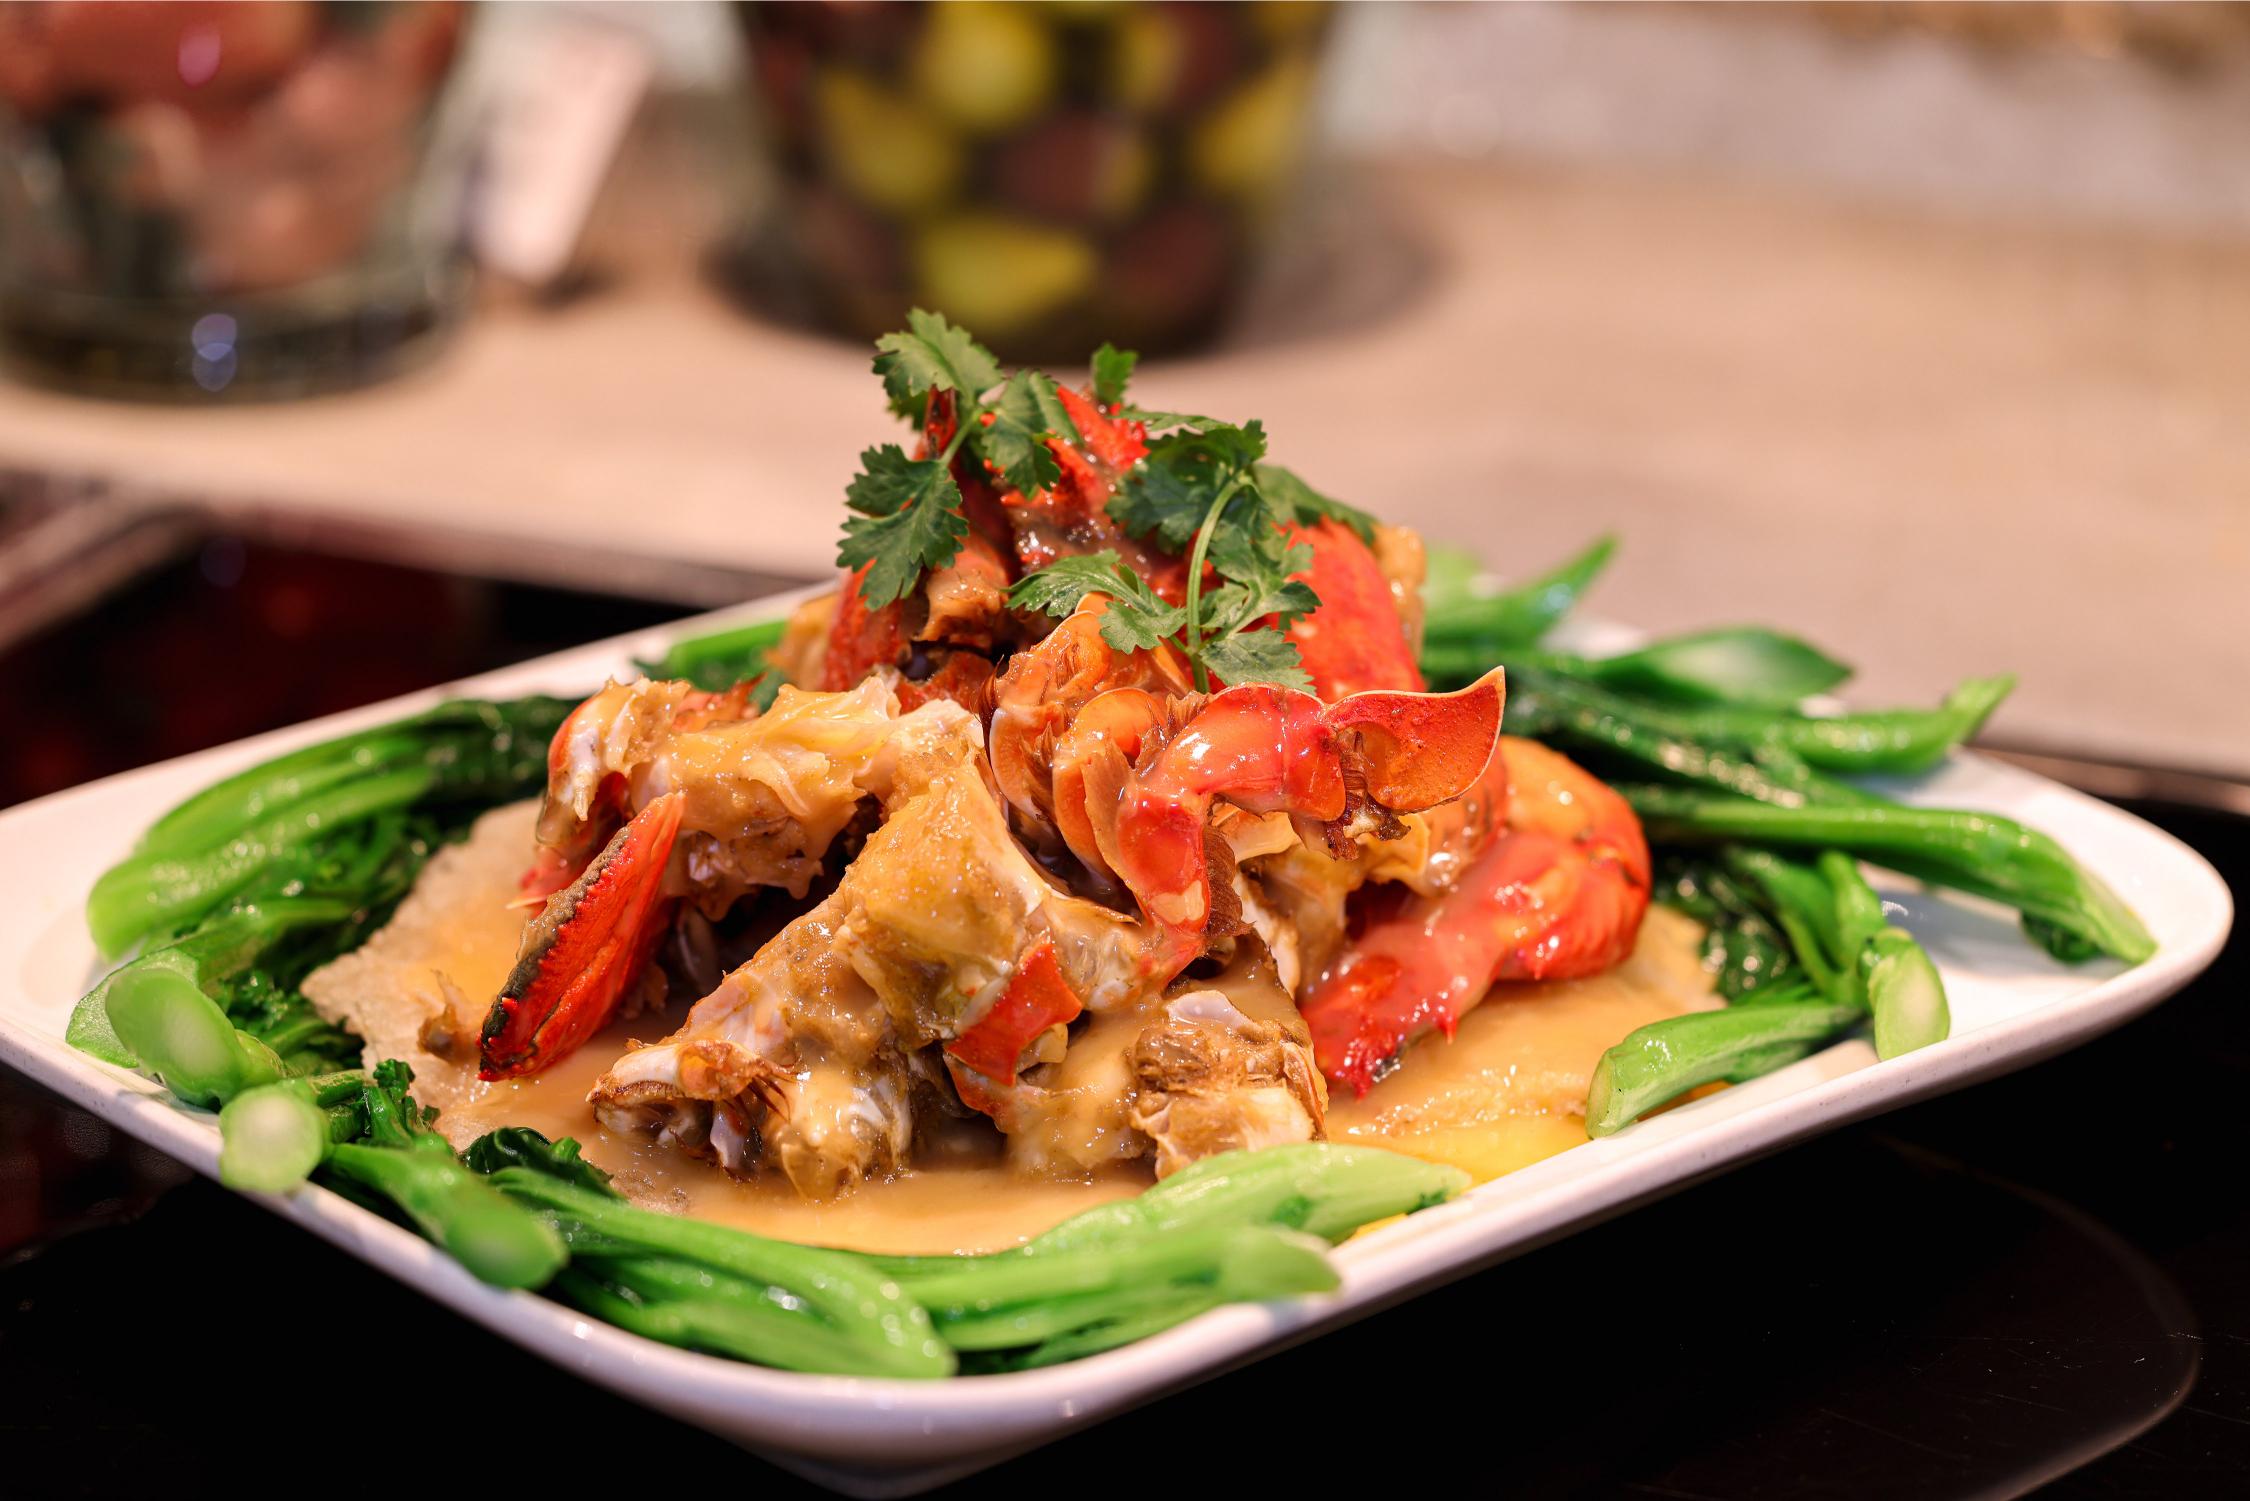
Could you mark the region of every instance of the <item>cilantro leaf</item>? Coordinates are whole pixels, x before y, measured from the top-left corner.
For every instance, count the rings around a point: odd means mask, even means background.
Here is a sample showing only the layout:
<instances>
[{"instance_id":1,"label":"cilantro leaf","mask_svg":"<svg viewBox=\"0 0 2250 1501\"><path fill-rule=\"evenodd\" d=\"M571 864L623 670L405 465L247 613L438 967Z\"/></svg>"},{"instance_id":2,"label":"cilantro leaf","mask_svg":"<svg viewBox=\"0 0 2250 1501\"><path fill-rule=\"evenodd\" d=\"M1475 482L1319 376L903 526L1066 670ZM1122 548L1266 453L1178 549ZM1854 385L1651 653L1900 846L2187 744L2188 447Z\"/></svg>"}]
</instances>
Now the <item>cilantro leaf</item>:
<instances>
[{"instance_id":1,"label":"cilantro leaf","mask_svg":"<svg viewBox=\"0 0 2250 1501\"><path fill-rule=\"evenodd\" d=\"M1175 553L1187 551L1220 491L1241 477L1264 452L1265 438L1261 424L1254 421L1240 427L1222 424L1167 433L1151 441L1146 458L1120 484L1107 509L1130 536L1153 538L1161 549Z\"/></svg>"},{"instance_id":2,"label":"cilantro leaf","mask_svg":"<svg viewBox=\"0 0 2250 1501\"><path fill-rule=\"evenodd\" d=\"M1011 608L1024 611L1039 611L1058 618L1071 614L1086 592L1111 592L1116 588L1115 571L1122 567L1118 555L1111 550L1097 553L1060 557L1020 578L1010 589L1007 602Z\"/></svg>"},{"instance_id":3,"label":"cilantro leaf","mask_svg":"<svg viewBox=\"0 0 2250 1501\"><path fill-rule=\"evenodd\" d=\"M1273 629L1244 631L1205 643L1202 661L1209 671L1229 686L1259 682L1308 691L1312 682L1302 665L1297 646Z\"/></svg>"},{"instance_id":4,"label":"cilantro leaf","mask_svg":"<svg viewBox=\"0 0 2250 1501\"><path fill-rule=\"evenodd\" d=\"M1102 618L1101 628L1105 641L1119 650L1149 650L1178 632L1185 622L1185 610L1162 599L1111 550L1097 553L1059 558L1016 582L1008 595L1011 607L1065 616L1075 611L1086 593L1101 592L1112 599Z\"/></svg>"},{"instance_id":5,"label":"cilantro leaf","mask_svg":"<svg viewBox=\"0 0 2250 1501\"><path fill-rule=\"evenodd\" d=\"M1312 549L1289 539L1290 526L1334 519L1370 539L1372 518L1316 492L1288 470L1264 463L1268 438L1257 420L1237 425L1202 416L1123 408L1124 395L1138 356L1104 343L1092 360L1096 404L1144 422L1157 436L1109 500L1108 511L1126 533L1216 572L1217 583L1207 591L1191 581L1192 604L1170 604L1113 552L1060 558L1018 580L1008 595L1012 608L1064 617L1094 591L1109 598L1099 626L1105 641L1119 650L1146 650L1173 643L1191 660L1198 680L1310 686L1297 649L1282 632L1319 607L1318 593L1296 575L1310 566ZM911 460L896 444L869 450L847 496L853 512L838 559L846 566L868 565L861 592L877 607L910 593L924 570L952 560L967 532L949 462L964 446L1026 494L1049 488L1062 476L1052 441L1083 441L1052 379L1027 369L1005 379L991 354L938 315L916 309L906 330L880 339L876 365L895 406L905 412L935 389L957 392L961 418L942 455Z\"/></svg>"},{"instance_id":6,"label":"cilantro leaf","mask_svg":"<svg viewBox=\"0 0 2250 1501\"><path fill-rule=\"evenodd\" d=\"M1207 560L1224 577L1271 588L1291 574L1309 569L1313 560L1310 545L1290 542L1283 528L1288 516L1258 492L1247 488L1229 503L1207 549Z\"/></svg>"},{"instance_id":7,"label":"cilantro leaf","mask_svg":"<svg viewBox=\"0 0 2250 1501\"><path fill-rule=\"evenodd\" d=\"M1370 513L1317 492L1292 471L1279 465L1260 463L1257 467L1257 480L1261 490L1280 504L1297 523L1309 526L1323 519L1335 520L1358 534L1362 541L1373 543L1375 519Z\"/></svg>"},{"instance_id":8,"label":"cilantro leaf","mask_svg":"<svg viewBox=\"0 0 2250 1501\"><path fill-rule=\"evenodd\" d=\"M981 430L981 452L1000 468L1009 485L1027 495L1050 487L1060 479L1061 468L1046 444L1050 435L1075 445L1081 436L1056 392L1055 383L1042 372L1021 369L1008 379L997 402L992 425Z\"/></svg>"},{"instance_id":9,"label":"cilantro leaf","mask_svg":"<svg viewBox=\"0 0 2250 1501\"><path fill-rule=\"evenodd\" d=\"M961 494L945 463L937 459L910 459L897 444L867 449L862 456L862 471L847 488L847 504L857 515L847 520L837 556L838 565L849 570L870 564L860 589L869 606L878 609L912 592L925 569L943 566L954 558L967 534L967 523L959 512Z\"/></svg>"},{"instance_id":10,"label":"cilantro leaf","mask_svg":"<svg viewBox=\"0 0 2250 1501\"><path fill-rule=\"evenodd\" d=\"M846 500L849 508L869 517L888 517L916 499L931 481L931 472L944 473L936 460L910 458L896 443L867 448L861 455L861 471L846 486Z\"/></svg>"},{"instance_id":11,"label":"cilantro leaf","mask_svg":"<svg viewBox=\"0 0 2250 1501\"><path fill-rule=\"evenodd\" d=\"M1001 370L994 356L967 333L938 314L916 308L908 314L909 331L887 334L878 339L874 366L894 404L925 396L933 389L955 390L971 401L1001 381Z\"/></svg>"},{"instance_id":12,"label":"cilantro leaf","mask_svg":"<svg viewBox=\"0 0 2250 1501\"><path fill-rule=\"evenodd\" d=\"M1275 623L1283 630L1319 607L1319 597L1306 582L1286 579L1270 585L1247 582L1230 582L1203 596L1200 606L1206 634L1216 637L1235 635L1256 622L1275 616Z\"/></svg>"},{"instance_id":13,"label":"cilantro leaf","mask_svg":"<svg viewBox=\"0 0 2250 1501\"><path fill-rule=\"evenodd\" d=\"M1106 341L1095 352L1091 361L1094 396L1097 404L1105 408L1116 406L1122 402L1128 382L1136 367L1139 356L1135 351L1119 350Z\"/></svg>"},{"instance_id":14,"label":"cilantro leaf","mask_svg":"<svg viewBox=\"0 0 2250 1501\"><path fill-rule=\"evenodd\" d=\"M1040 427L1051 436L1057 437L1074 446L1083 442L1083 437L1067 405L1061 400L1056 382L1042 372L1029 370L1020 372L1010 383L1011 392L1021 382L1030 402L1037 412ZM1008 405L1008 394L1003 394L1003 409Z\"/></svg>"},{"instance_id":15,"label":"cilantro leaf","mask_svg":"<svg viewBox=\"0 0 2250 1501\"><path fill-rule=\"evenodd\" d=\"M1125 419L1141 423L1152 433L1166 430L1179 429L1197 433L1231 425L1217 419L1201 415L1127 407L1119 413Z\"/></svg>"},{"instance_id":16,"label":"cilantro leaf","mask_svg":"<svg viewBox=\"0 0 2250 1501\"><path fill-rule=\"evenodd\" d=\"M1272 682L1300 688L1308 682L1295 647L1280 632L1318 607L1320 598L1308 584L1291 576L1311 566L1311 547L1290 541L1287 528L1298 514L1295 502L1266 492L1260 480L1267 438L1256 421L1236 426L1195 418L1154 439L1146 458L1113 498L1108 511L1128 534L1151 539L1166 551L1199 559L1215 570L1222 583L1208 592L1192 589L1193 609L1181 608L1182 648L1197 669L1199 681L1212 672L1229 682Z\"/></svg>"},{"instance_id":17,"label":"cilantro leaf","mask_svg":"<svg viewBox=\"0 0 2250 1501\"><path fill-rule=\"evenodd\" d=\"M1248 469L1262 459L1267 449L1267 440L1261 421L1254 419L1241 425L1212 423L1159 439L1151 450L1176 448L1187 454L1201 454L1209 462L1229 468Z\"/></svg>"},{"instance_id":18,"label":"cilantro leaf","mask_svg":"<svg viewBox=\"0 0 2250 1501\"><path fill-rule=\"evenodd\" d=\"M1207 491L1190 485L1170 467L1145 462L1130 472L1116 489L1106 509L1130 537L1153 540L1164 551L1177 554L1187 552L1213 496Z\"/></svg>"}]
</instances>

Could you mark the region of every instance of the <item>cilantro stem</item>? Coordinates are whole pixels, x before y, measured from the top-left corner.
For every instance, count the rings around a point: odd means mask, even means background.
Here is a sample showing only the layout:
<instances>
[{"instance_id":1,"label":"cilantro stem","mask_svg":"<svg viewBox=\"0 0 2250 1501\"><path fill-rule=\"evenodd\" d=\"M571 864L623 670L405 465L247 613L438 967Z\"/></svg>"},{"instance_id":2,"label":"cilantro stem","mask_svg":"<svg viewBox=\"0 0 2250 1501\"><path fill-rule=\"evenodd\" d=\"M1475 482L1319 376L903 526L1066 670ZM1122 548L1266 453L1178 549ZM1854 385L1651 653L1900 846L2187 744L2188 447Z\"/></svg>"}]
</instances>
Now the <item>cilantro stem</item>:
<instances>
[{"instance_id":1,"label":"cilantro stem","mask_svg":"<svg viewBox=\"0 0 2250 1501\"><path fill-rule=\"evenodd\" d=\"M940 456L940 463L949 471L953 460L962 445L968 431L977 414L978 407L973 398L966 413L960 410L961 403L956 402L956 429Z\"/></svg>"},{"instance_id":2,"label":"cilantro stem","mask_svg":"<svg viewBox=\"0 0 2250 1501\"><path fill-rule=\"evenodd\" d=\"M1198 692L1210 692L1210 680L1202 655L1203 641L1200 618L1201 578L1211 537L1226 506L1244 482L1246 474L1240 470L1219 489L1199 528L1188 564L1183 635Z\"/></svg>"}]
</instances>

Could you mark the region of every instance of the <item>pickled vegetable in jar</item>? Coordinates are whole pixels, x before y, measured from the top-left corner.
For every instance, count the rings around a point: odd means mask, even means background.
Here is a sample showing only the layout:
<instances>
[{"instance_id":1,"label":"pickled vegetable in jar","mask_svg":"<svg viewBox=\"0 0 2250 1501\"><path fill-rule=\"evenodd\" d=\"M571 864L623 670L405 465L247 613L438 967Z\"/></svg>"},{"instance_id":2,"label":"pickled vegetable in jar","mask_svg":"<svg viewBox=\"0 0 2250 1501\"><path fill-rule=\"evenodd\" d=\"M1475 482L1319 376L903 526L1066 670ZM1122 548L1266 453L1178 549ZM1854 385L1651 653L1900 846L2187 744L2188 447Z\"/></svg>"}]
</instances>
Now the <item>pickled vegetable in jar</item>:
<instances>
[{"instance_id":1,"label":"pickled vegetable in jar","mask_svg":"<svg viewBox=\"0 0 2250 1501\"><path fill-rule=\"evenodd\" d=\"M1151 351L1192 347L1216 334L1255 269L1273 223L1299 178L1329 14L1326 4L1008 4L945 0L930 5L748 4L740 7L754 117L773 181L730 261L758 305L864 339L898 325L908 307L927 306L974 327L1006 359L1029 361L1075 358L1105 338Z\"/></svg>"}]
</instances>

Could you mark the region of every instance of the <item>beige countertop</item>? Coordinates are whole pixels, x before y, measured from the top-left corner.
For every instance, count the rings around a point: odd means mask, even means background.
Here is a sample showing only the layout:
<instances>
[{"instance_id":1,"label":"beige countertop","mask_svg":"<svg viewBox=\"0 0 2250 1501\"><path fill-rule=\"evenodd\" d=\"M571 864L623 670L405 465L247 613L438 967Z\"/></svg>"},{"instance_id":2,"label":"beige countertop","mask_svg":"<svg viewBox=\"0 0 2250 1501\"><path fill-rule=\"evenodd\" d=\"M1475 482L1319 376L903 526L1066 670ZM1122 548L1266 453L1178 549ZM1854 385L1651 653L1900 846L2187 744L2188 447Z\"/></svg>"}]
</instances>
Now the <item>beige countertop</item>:
<instances>
[{"instance_id":1,"label":"beige countertop","mask_svg":"<svg viewBox=\"0 0 2250 1501\"><path fill-rule=\"evenodd\" d=\"M1602 613L1657 630L1750 619L1796 628L1861 665L1860 700L1932 699L1959 676L2013 667L2025 682L1997 726L2009 739L2247 772L2250 768L2250 244L2073 228L1938 221L1776 193L1638 179L1435 165L1388 171L1374 188L1332 201L1328 219L1363 226L1296 319L1268 310L1258 322L1294 330L1209 358L1159 363L1139 384L1150 403L1265 418L1282 458L1334 493L1478 550L1502 573L1542 567L1605 529L1626 544L1595 604ZM146 410L0 388L0 460L196 491L814 575L830 564L841 484L887 424L860 350L750 323L695 278L687 252L560 309L496 308L427 372L369 392L281 407Z\"/></svg>"}]
</instances>

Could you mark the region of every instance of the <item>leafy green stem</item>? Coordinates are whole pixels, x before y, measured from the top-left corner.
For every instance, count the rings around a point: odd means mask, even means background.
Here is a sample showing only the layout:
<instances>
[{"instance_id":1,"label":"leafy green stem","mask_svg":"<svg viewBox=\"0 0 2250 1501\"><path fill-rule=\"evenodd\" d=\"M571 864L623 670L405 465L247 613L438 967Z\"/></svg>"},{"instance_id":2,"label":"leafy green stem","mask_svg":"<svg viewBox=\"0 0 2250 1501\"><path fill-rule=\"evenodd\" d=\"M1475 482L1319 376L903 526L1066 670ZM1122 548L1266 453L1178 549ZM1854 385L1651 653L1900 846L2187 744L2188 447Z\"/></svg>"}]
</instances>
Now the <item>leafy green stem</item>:
<instances>
[{"instance_id":1,"label":"leafy green stem","mask_svg":"<svg viewBox=\"0 0 2250 1501\"><path fill-rule=\"evenodd\" d=\"M1210 680L1202 649L1201 592L1202 576L1212 536L1227 506L1244 482L1245 472L1239 471L1221 487L1206 511L1197 533L1189 561L1186 587L1183 637L1198 691L1209 692Z\"/></svg>"}]
</instances>

